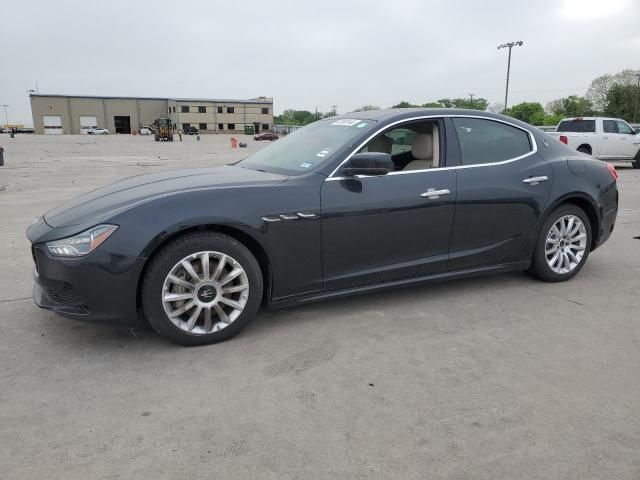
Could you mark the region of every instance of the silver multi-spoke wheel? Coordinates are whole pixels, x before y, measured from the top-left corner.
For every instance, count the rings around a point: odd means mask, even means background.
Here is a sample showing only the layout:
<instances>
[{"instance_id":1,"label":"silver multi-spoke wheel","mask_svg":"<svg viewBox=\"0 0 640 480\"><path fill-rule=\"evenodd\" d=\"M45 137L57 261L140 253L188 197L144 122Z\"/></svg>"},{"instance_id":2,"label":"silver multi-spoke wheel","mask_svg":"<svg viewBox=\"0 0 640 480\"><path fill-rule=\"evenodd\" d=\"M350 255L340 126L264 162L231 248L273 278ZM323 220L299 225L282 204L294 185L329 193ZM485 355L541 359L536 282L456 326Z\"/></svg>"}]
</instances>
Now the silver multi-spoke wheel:
<instances>
[{"instance_id":1,"label":"silver multi-spoke wheel","mask_svg":"<svg viewBox=\"0 0 640 480\"><path fill-rule=\"evenodd\" d=\"M162 288L162 305L170 321L181 330L193 334L209 334L223 329L232 323L240 316L246 305L249 297L249 282L247 274L241 264L229 255L214 251L202 251L187 256L174 265L165 279Z\"/></svg>"},{"instance_id":2,"label":"silver multi-spoke wheel","mask_svg":"<svg viewBox=\"0 0 640 480\"><path fill-rule=\"evenodd\" d=\"M584 223L578 216L572 215L566 215L559 218L551 227L547 235L545 243L545 256L547 263L551 270L557 274L566 274L572 272L581 262L584 256L587 246L587 231Z\"/></svg>"}]
</instances>

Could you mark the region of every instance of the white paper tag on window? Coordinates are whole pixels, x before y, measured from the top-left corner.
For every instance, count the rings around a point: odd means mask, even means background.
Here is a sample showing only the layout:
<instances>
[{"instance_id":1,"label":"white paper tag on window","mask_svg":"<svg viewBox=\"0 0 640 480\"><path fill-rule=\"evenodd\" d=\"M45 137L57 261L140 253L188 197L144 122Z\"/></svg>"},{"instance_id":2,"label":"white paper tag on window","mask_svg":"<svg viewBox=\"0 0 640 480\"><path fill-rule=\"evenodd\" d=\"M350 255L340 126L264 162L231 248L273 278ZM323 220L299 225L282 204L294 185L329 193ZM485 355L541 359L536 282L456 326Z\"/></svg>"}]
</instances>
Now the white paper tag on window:
<instances>
[{"instance_id":1,"label":"white paper tag on window","mask_svg":"<svg viewBox=\"0 0 640 480\"><path fill-rule=\"evenodd\" d=\"M344 126L351 126L356 125L356 124L361 122L361 120L355 119L342 119L338 120L334 121L336 122L331 123L331 125Z\"/></svg>"}]
</instances>

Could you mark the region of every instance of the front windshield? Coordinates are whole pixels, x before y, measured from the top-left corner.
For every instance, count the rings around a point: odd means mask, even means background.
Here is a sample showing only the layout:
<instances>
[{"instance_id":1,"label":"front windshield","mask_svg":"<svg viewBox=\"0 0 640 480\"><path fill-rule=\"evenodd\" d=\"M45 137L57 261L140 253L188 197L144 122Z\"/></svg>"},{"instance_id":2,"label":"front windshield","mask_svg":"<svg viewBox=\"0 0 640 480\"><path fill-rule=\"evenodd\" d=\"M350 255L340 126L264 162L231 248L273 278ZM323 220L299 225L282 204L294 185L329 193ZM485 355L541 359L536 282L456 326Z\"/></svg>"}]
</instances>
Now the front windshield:
<instances>
[{"instance_id":1,"label":"front windshield","mask_svg":"<svg viewBox=\"0 0 640 480\"><path fill-rule=\"evenodd\" d=\"M376 121L371 120L351 119L343 118L339 119L327 119L315 122L290 134L267 147L255 153L238 163L238 166L252 169L263 170L292 175L299 175L316 169L322 164L329 160L343 148L350 145Z\"/></svg>"}]
</instances>

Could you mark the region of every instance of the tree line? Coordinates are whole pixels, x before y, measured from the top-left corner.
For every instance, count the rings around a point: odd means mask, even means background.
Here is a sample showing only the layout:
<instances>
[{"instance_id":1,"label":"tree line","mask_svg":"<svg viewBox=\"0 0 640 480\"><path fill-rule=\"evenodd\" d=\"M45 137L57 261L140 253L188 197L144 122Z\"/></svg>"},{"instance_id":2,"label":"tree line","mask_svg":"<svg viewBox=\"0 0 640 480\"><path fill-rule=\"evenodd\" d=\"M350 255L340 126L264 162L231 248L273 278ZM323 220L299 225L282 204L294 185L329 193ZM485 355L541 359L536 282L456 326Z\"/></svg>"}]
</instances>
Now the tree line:
<instances>
[{"instance_id":1,"label":"tree line","mask_svg":"<svg viewBox=\"0 0 640 480\"><path fill-rule=\"evenodd\" d=\"M640 70L626 69L615 74L605 74L593 80L584 96L571 95L553 100L544 106L538 102L523 102L512 106L505 112L502 104L489 105L487 98L469 96L471 98L445 98L421 104L413 104L403 100L390 108L454 108L471 109L505 114L533 125L556 125L562 118L586 116L609 116L623 119L629 122L640 121L640 85ZM289 109L274 118L276 124L305 125L317 120L335 115L335 111L323 112ZM359 111L378 110L380 106L366 105L354 110Z\"/></svg>"}]
</instances>

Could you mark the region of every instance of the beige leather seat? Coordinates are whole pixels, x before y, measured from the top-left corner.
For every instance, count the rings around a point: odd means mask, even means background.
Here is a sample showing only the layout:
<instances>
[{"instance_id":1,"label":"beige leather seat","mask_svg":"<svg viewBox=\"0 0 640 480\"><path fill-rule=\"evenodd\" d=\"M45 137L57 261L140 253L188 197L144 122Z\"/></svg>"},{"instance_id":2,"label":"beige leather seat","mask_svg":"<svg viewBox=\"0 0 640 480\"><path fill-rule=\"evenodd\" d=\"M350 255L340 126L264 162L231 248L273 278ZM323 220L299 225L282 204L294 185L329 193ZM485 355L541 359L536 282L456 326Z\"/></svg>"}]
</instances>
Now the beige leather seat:
<instances>
[{"instance_id":1,"label":"beige leather seat","mask_svg":"<svg viewBox=\"0 0 640 480\"><path fill-rule=\"evenodd\" d=\"M431 133L419 133L415 135L412 145L411 153L415 160L411 161L404 167L403 171L420 170L431 168L437 168L439 165L439 140L438 127L434 123Z\"/></svg>"},{"instance_id":2,"label":"beige leather seat","mask_svg":"<svg viewBox=\"0 0 640 480\"><path fill-rule=\"evenodd\" d=\"M383 135L379 135L379 136L370 141L366 148L368 152L384 153L391 154L392 148L392 141L387 137Z\"/></svg>"}]
</instances>

